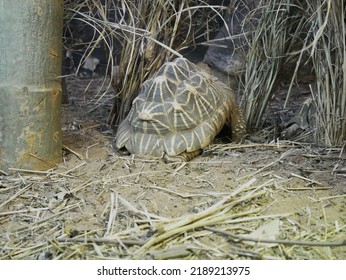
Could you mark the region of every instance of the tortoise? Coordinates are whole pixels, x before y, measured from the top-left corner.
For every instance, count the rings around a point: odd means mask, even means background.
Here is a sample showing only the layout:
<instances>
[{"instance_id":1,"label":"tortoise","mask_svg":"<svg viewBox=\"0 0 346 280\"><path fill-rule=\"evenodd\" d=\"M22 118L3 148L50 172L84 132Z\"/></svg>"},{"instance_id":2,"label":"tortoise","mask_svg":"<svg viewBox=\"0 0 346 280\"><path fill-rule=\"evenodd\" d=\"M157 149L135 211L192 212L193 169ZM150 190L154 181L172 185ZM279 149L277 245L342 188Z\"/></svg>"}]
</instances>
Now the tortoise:
<instances>
[{"instance_id":1,"label":"tortoise","mask_svg":"<svg viewBox=\"0 0 346 280\"><path fill-rule=\"evenodd\" d=\"M184 58L177 58L173 61L166 63L160 68L156 74L142 84L136 97L133 101L131 109L127 116L121 123L118 128L115 139L115 145L117 149L126 148L128 152L135 154L148 155L159 157L164 156L167 161L187 161L199 154L202 149L209 145L227 121L232 129L232 141L239 141L245 135L246 127L241 111L236 103L233 91L223 83L213 76L209 74L201 67L196 65Z\"/></svg>"}]
</instances>

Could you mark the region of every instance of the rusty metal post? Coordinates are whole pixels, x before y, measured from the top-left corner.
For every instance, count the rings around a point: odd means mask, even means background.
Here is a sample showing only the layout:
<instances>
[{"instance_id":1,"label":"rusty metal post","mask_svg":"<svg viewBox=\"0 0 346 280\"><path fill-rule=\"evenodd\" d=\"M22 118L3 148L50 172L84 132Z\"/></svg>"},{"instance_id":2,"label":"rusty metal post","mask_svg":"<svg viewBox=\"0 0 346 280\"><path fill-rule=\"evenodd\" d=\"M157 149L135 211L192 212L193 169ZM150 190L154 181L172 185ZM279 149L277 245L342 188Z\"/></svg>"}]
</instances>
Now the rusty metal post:
<instances>
[{"instance_id":1,"label":"rusty metal post","mask_svg":"<svg viewBox=\"0 0 346 280\"><path fill-rule=\"evenodd\" d=\"M61 73L62 51L63 0L23 0L19 1L7 0L0 0L0 170L7 172L12 168L39 170L46 170L61 162L61 125L60 118L61 82L59 77Z\"/></svg>"}]
</instances>

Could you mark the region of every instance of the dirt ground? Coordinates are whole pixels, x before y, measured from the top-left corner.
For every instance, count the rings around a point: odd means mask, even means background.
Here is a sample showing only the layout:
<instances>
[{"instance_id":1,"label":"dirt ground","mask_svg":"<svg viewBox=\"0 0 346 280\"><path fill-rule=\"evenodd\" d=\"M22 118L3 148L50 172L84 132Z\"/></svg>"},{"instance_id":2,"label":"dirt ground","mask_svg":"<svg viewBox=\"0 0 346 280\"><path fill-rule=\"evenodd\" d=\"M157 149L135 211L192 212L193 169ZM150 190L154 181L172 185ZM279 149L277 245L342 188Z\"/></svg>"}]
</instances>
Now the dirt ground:
<instances>
[{"instance_id":1,"label":"dirt ground","mask_svg":"<svg viewBox=\"0 0 346 280\"><path fill-rule=\"evenodd\" d=\"M225 144L215 143L206 148L201 156L188 163L180 164L165 164L161 159L122 155L112 148L114 134L107 124L108 114L112 105L112 94L110 89L99 101L96 101L107 85L97 78L92 84L82 83L71 77L68 84L70 103L62 106L63 142L64 146L63 163L46 172L19 172L11 176L0 175L0 259L274 259L346 259L346 151L341 147L329 148L289 141L247 141L241 144Z\"/></svg>"}]
</instances>

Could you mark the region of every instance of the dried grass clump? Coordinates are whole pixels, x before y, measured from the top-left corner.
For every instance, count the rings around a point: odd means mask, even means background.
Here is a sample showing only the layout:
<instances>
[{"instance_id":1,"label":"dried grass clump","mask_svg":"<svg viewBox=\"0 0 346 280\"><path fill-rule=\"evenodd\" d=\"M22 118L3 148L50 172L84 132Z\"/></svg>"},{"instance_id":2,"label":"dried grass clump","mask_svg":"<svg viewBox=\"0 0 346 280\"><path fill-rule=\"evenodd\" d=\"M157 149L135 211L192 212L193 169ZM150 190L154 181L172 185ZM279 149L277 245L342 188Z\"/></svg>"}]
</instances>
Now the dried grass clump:
<instances>
[{"instance_id":1,"label":"dried grass clump","mask_svg":"<svg viewBox=\"0 0 346 280\"><path fill-rule=\"evenodd\" d=\"M271 99L274 92L278 76L284 64L296 59L298 67L302 57L297 60L299 53L289 53L293 50L302 46L302 42L300 40L301 34L299 33L302 22L301 9L293 4L293 1L289 0L274 1L272 0L261 0L257 8L248 14L247 22L252 18L258 18L257 25L252 27L252 33L249 37L249 49L247 56L246 68L242 85L241 85L244 96L242 103L244 110L244 115L250 128L258 128L262 126L264 121L263 116L268 104ZM294 81L296 72L295 72L291 80Z\"/></svg>"},{"instance_id":2,"label":"dried grass clump","mask_svg":"<svg viewBox=\"0 0 346 280\"><path fill-rule=\"evenodd\" d=\"M119 28L113 24L113 36L122 38L121 43L121 52L117 76L114 85L118 93L120 103L115 105L111 113L111 124L116 125L125 117L131 106L132 100L134 99L141 84L151 76L162 64L176 56L181 56L181 52L196 45L196 41L203 37L207 37L216 22L215 18L220 15L219 11L226 8L222 6L209 6L207 3L199 1L152 1L147 0L139 2L133 1L120 1L119 5L122 10L122 17L119 23Z\"/></svg>"},{"instance_id":3,"label":"dried grass clump","mask_svg":"<svg viewBox=\"0 0 346 280\"><path fill-rule=\"evenodd\" d=\"M197 42L206 41L211 31L216 29L218 22L217 18L221 19L223 10L227 9L227 6L209 5L207 1L151 1L147 0L141 1L101 1L89 0L77 1L65 0L66 26L68 31L69 24L79 24L81 30L87 26L94 29L95 37L92 41L79 43L70 38L69 44L74 48L85 52L77 71L91 53L103 43L109 51L107 71L114 79L113 84L117 93L113 109L110 115L110 123L116 126L126 115L141 84L147 79L165 62L176 56L181 56L181 53L196 46Z\"/></svg>"},{"instance_id":4,"label":"dried grass clump","mask_svg":"<svg viewBox=\"0 0 346 280\"><path fill-rule=\"evenodd\" d=\"M293 85L299 83L298 70L311 60L313 64L311 71L316 76L316 83L311 83L311 92L316 110L314 139L317 144L328 145L342 145L346 138L346 95L345 56L346 52L345 39L345 4L344 0L330 1L307 1L284 0L279 1L263 0L259 2L259 7L247 16L251 18L258 17L258 23L249 39L249 50L247 54L247 61L246 70L241 89L244 93L243 104L245 118L250 128L259 129L264 123L263 117L267 106L273 95L280 71L285 64L295 61L292 73L286 77L291 79L290 86L286 96L285 107L289 99Z\"/></svg>"},{"instance_id":5,"label":"dried grass clump","mask_svg":"<svg viewBox=\"0 0 346 280\"><path fill-rule=\"evenodd\" d=\"M100 48L105 43L109 50L110 55L112 46L110 43L108 35L104 25L100 21L100 19L104 19L109 17L111 12L111 7L105 5L98 1L88 0L79 1L65 0L64 3L64 11L65 9L64 18L64 49L73 56L78 52L81 57L80 63L77 65L71 65L71 67L77 67L76 71L77 73L88 57L90 57L95 49ZM106 1L107 4L112 1Z\"/></svg>"},{"instance_id":6,"label":"dried grass clump","mask_svg":"<svg viewBox=\"0 0 346 280\"><path fill-rule=\"evenodd\" d=\"M111 35L110 37L110 31L106 24L110 18L114 18L117 7L116 1L100 0L102 1L88 0L64 0L64 35L63 39L64 45L66 63L64 63L65 69L70 71L73 75L77 76L81 69L88 59L92 64L94 53L103 54L106 62L100 62L105 69L105 73L113 73L114 64L115 60L114 55L114 47L117 43ZM100 89L106 86L105 90L99 90L95 95L95 99L98 101L107 93L111 86L109 79L104 78ZM95 68L97 63L94 64Z\"/></svg>"},{"instance_id":7,"label":"dried grass clump","mask_svg":"<svg viewBox=\"0 0 346 280\"><path fill-rule=\"evenodd\" d=\"M345 10L346 2L341 0L327 1L307 1L307 6L309 14L311 14L311 20L310 40L312 45L309 51L313 61L317 79L317 84L316 89L312 89L312 95L317 107L317 113L316 122L317 120L316 140L319 144L332 145L342 145L346 140L346 40L346 33Z\"/></svg>"}]
</instances>

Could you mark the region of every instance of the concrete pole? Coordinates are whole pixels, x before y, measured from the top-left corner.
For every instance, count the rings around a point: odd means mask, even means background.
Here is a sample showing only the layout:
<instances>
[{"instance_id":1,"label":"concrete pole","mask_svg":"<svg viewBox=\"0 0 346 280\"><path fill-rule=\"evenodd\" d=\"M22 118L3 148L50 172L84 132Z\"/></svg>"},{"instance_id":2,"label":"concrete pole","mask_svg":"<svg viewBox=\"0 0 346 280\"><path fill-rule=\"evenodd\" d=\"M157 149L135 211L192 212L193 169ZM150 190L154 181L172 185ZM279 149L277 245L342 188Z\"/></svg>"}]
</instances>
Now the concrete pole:
<instances>
[{"instance_id":1,"label":"concrete pole","mask_svg":"<svg viewBox=\"0 0 346 280\"><path fill-rule=\"evenodd\" d=\"M60 114L61 92L61 80L57 77L61 76L62 47L63 0L22 0L18 1L8 0L0 0L0 170L7 172L12 168L39 170L46 170L61 162L61 129Z\"/></svg>"}]
</instances>

